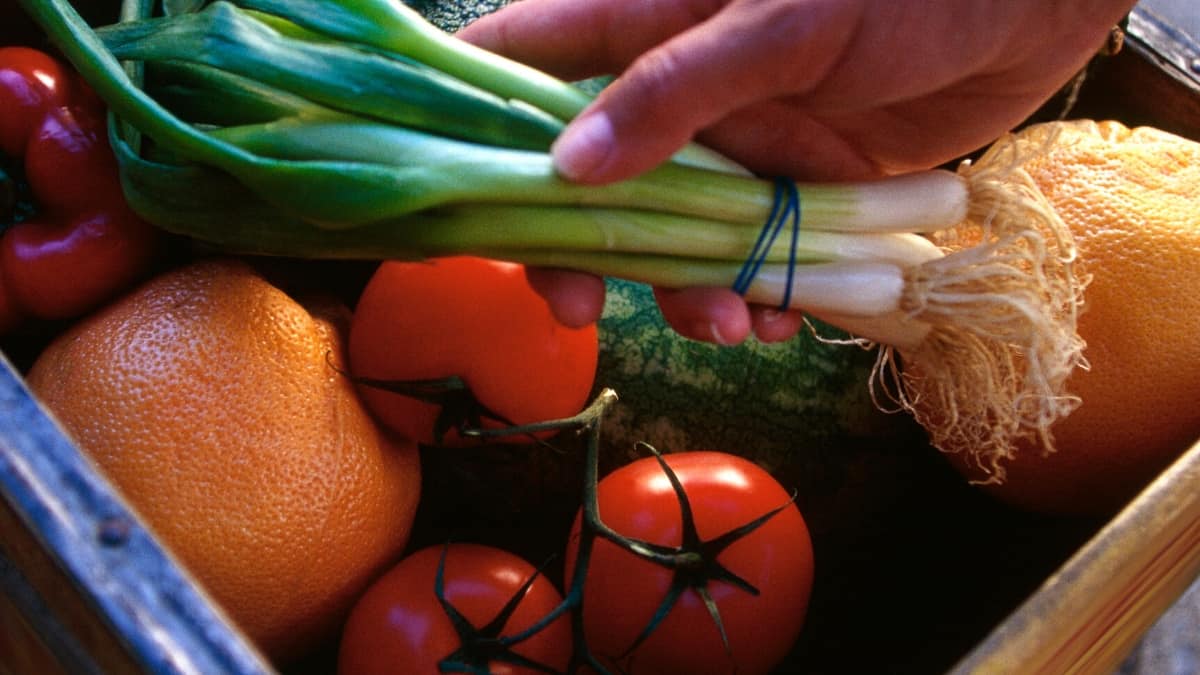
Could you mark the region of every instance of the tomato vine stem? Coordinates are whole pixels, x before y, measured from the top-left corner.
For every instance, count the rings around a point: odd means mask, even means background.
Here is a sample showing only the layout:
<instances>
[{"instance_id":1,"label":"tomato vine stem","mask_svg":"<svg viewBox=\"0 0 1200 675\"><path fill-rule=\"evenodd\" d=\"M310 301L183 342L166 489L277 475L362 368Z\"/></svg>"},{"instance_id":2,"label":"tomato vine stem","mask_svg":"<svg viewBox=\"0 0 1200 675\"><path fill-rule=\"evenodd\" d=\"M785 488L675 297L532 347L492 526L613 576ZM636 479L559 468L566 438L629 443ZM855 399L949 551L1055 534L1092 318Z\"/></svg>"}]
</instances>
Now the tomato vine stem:
<instances>
[{"instance_id":1,"label":"tomato vine stem","mask_svg":"<svg viewBox=\"0 0 1200 675\"><path fill-rule=\"evenodd\" d=\"M602 422L605 414L618 397L613 389L604 388L587 408L573 417L495 430L469 430L466 434L481 437L492 437L520 433L575 429L585 434L585 462L581 512L582 523L575 566L562 603L526 630L511 636L498 638L500 644L515 644L542 630L566 613L571 612L576 647L571 664L571 673L586 665L602 673L609 672L587 645L583 620L584 588L596 539L603 538L637 556L674 572L671 584L650 620L618 660L628 657L647 639L666 617L679 599L690 589L700 597L721 637L726 652L732 657L730 644L717 604L707 589L710 582L724 582L753 595L759 595L758 588L716 560L723 550L763 525L794 502L795 492L788 501L752 520L709 539L700 537L690 501L681 482L660 451L645 442L636 446L648 450L656 459L672 488L680 506L682 537L679 546L664 545L624 536L609 526L601 518L599 502L599 457Z\"/></svg>"},{"instance_id":2,"label":"tomato vine stem","mask_svg":"<svg viewBox=\"0 0 1200 675\"><path fill-rule=\"evenodd\" d=\"M407 397L440 407L434 423L433 442L440 445L449 431L456 431L463 437L506 436L521 435L527 433L536 441L542 440L525 430L526 426L518 426L505 416L492 410L479 400L463 377L456 375L434 378L400 380L370 377L352 374L333 362L331 354L327 354L327 363L339 374L356 384ZM494 421L506 426L485 433L482 424L485 419Z\"/></svg>"}]
</instances>

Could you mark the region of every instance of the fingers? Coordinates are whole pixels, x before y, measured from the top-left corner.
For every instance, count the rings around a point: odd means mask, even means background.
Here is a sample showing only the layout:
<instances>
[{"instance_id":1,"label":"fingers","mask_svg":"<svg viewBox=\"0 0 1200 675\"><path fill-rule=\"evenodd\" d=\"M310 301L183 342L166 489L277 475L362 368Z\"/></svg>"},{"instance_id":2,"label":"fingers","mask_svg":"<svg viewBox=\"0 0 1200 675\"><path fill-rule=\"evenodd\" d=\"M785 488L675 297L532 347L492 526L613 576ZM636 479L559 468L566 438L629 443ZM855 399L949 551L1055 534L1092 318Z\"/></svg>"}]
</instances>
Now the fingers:
<instances>
[{"instance_id":1,"label":"fingers","mask_svg":"<svg viewBox=\"0 0 1200 675\"><path fill-rule=\"evenodd\" d=\"M546 299L552 312L559 321L570 328L578 328L594 323L600 319L604 307L605 287L603 279L594 275L566 270L534 267L527 267L526 276L532 288Z\"/></svg>"},{"instance_id":2,"label":"fingers","mask_svg":"<svg viewBox=\"0 0 1200 675\"><path fill-rule=\"evenodd\" d=\"M643 54L602 93L595 102L564 130L551 150L558 170L566 177L583 183L604 183L631 177L663 162L694 137L697 132L738 109L766 99L804 94L807 88L815 85L836 58L828 43L841 41L851 28L837 26L848 22L835 11L841 3L807 3L835 9L809 14L797 10L798 3L772 2L735 2L713 17L688 29ZM832 30L835 37L812 34L814 20L821 20L822 29ZM781 54L792 64L802 64L784 73L780 72Z\"/></svg>"},{"instance_id":3,"label":"fingers","mask_svg":"<svg viewBox=\"0 0 1200 675\"><path fill-rule=\"evenodd\" d=\"M822 120L781 100L771 100L733 112L701 133L700 139L704 144L765 176L787 176L798 179L822 181L861 180L880 177L888 172L874 157L865 152L873 146L849 139L842 128L843 120Z\"/></svg>"},{"instance_id":4,"label":"fingers","mask_svg":"<svg viewBox=\"0 0 1200 675\"><path fill-rule=\"evenodd\" d=\"M800 311L792 310L781 310L777 308L758 305L752 305L750 308L753 332L760 342L768 343L785 341L796 335L803 326L803 315Z\"/></svg>"},{"instance_id":5,"label":"fingers","mask_svg":"<svg viewBox=\"0 0 1200 675\"><path fill-rule=\"evenodd\" d=\"M749 308L740 296L728 288L697 287L677 290L673 289L655 288L654 294L665 321L679 334L690 339L725 345L739 344L751 334L752 326Z\"/></svg>"},{"instance_id":6,"label":"fingers","mask_svg":"<svg viewBox=\"0 0 1200 675\"><path fill-rule=\"evenodd\" d=\"M655 288L655 296L665 320L677 332L690 339L725 345L738 344L753 333L761 342L779 342L792 338L803 325L803 315L796 311L781 311L775 308L756 305L748 306L739 294L724 288L695 288L675 290ZM579 328L600 320L604 308L605 284L602 278L589 274L559 269L527 267L526 275L532 287L546 299L556 318L568 327Z\"/></svg>"},{"instance_id":7,"label":"fingers","mask_svg":"<svg viewBox=\"0 0 1200 675\"><path fill-rule=\"evenodd\" d=\"M458 37L481 47L566 79L576 79L620 72L640 54L703 19L718 8L721 3L695 0L644 0L636 3L623 0L523 0L508 5L496 12L482 17L459 32Z\"/></svg>"},{"instance_id":8,"label":"fingers","mask_svg":"<svg viewBox=\"0 0 1200 675\"><path fill-rule=\"evenodd\" d=\"M587 183L604 183L626 178L659 165L702 130L731 112L763 100L803 94L833 68L856 26L862 3L845 1L719 0L522 0L471 24L460 33L460 38L569 79L625 71L601 94L597 101L564 131L552 151L558 170L569 179Z\"/></svg>"},{"instance_id":9,"label":"fingers","mask_svg":"<svg viewBox=\"0 0 1200 675\"><path fill-rule=\"evenodd\" d=\"M759 340L766 343L786 341L796 335L803 325L803 313L794 310L782 311L776 308L757 305L748 305L740 295L728 288L703 287L678 290L655 288L654 293L664 319L679 334L690 339L724 345L734 345L742 342L752 334Z\"/></svg>"}]
</instances>

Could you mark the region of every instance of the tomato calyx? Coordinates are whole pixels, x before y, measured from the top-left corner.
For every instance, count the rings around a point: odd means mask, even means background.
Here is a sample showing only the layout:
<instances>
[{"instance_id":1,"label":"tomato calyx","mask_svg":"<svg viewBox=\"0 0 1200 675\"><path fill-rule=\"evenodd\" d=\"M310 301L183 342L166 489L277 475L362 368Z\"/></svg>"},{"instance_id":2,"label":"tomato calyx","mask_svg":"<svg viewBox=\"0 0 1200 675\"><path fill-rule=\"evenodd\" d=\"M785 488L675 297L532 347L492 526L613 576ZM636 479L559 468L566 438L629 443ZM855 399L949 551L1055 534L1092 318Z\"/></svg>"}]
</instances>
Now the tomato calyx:
<instances>
[{"instance_id":1,"label":"tomato calyx","mask_svg":"<svg viewBox=\"0 0 1200 675\"><path fill-rule=\"evenodd\" d=\"M449 544L442 550L435 576L434 591L439 604L452 624L460 642L459 648L441 660L438 667L441 672L454 672L487 675L491 672L488 666L493 662L500 662L545 673L556 673L554 669L513 651L512 647L534 634L526 631L515 638L506 638L500 634L524 597L539 577L541 570L536 570L518 589L490 621L482 627L476 627L446 598L444 581L446 560Z\"/></svg>"},{"instance_id":2,"label":"tomato calyx","mask_svg":"<svg viewBox=\"0 0 1200 675\"><path fill-rule=\"evenodd\" d=\"M456 375L438 378L398 380L374 378L357 375L339 369L338 372L356 384L404 396L439 407L433 430L434 444L441 444L449 432L454 431L463 436L473 436L484 427L484 420L496 421L508 428L515 428L512 421L493 411L481 402L464 379Z\"/></svg>"},{"instance_id":3,"label":"tomato calyx","mask_svg":"<svg viewBox=\"0 0 1200 675\"><path fill-rule=\"evenodd\" d=\"M701 538L688 495L678 477L657 449L647 443L640 443L641 447L648 449L659 463L678 500L682 541L678 546L669 546L626 537L610 530L604 524L600 524L600 535L648 561L675 571L670 586L646 626L621 657L628 656L650 636L686 591L693 591L701 599L719 633L726 652L730 651L730 643L720 611L707 587L714 581L724 581L753 596L758 596L758 589L715 559L728 547L763 525L793 502L783 503L752 520L707 540Z\"/></svg>"},{"instance_id":4,"label":"tomato calyx","mask_svg":"<svg viewBox=\"0 0 1200 675\"><path fill-rule=\"evenodd\" d=\"M517 432L534 433L550 430L574 429L586 435L586 448L580 534L576 563L561 606L512 639L519 640L534 634L567 612L571 612L576 649L572 657L571 672L577 672L583 664L600 673L609 673L608 668L592 653L584 636L583 619L584 588L596 538L603 538L645 560L674 571L671 584L648 623L618 659L628 657L655 631L681 597L690 590L698 594L719 633L726 653L732 655L732 649L716 602L708 591L711 582L724 582L754 596L761 594L756 587L718 561L718 556L727 548L756 530L793 504L796 496L745 523L706 540L700 536L690 501L680 480L659 451L649 444L638 444L653 454L668 480L679 503L681 518L681 543L677 546L663 545L623 535L611 528L601 518L599 500L599 477L600 433L604 414L618 398L613 390L605 388L584 411L570 418L514 427L504 430L474 430L474 435L485 437Z\"/></svg>"},{"instance_id":5,"label":"tomato calyx","mask_svg":"<svg viewBox=\"0 0 1200 675\"><path fill-rule=\"evenodd\" d=\"M731 652L730 644L717 604L708 591L711 582L724 582L752 595L759 596L759 589L719 562L717 558L728 547L757 529L790 505L795 497L754 519L708 540L701 539L690 501L677 475L657 449L646 443L637 444L652 453L669 482L679 503L681 518L681 543L677 546L663 545L627 537L612 530L600 521L597 500L592 526L597 534L648 561L674 571L671 584L651 619L633 642L619 658L624 658L633 652L647 639L666 617L677 601L689 590L695 592L702 601L720 635L727 653ZM585 524L589 520L585 506Z\"/></svg>"}]
</instances>

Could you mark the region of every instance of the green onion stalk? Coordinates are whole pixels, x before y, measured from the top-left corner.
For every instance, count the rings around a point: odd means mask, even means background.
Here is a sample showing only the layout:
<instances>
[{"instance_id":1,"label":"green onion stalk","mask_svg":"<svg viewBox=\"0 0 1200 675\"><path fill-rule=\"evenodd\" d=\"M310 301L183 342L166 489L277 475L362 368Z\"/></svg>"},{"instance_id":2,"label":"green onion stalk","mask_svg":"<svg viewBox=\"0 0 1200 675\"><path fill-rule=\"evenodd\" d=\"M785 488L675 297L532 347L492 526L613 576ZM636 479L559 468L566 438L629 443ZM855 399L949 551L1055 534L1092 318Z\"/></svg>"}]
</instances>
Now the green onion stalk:
<instances>
[{"instance_id":1,"label":"green onion stalk","mask_svg":"<svg viewBox=\"0 0 1200 675\"><path fill-rule=\"evenodd\" d=\"M555 173L548 148L565 124L592 100L583 89L463 42L435 27L397 0L165 0L159 13L151 0L125 0L118 24L89 27L66 0L20 0L111 109L110 137L133 208L159 227L237 253L319 258L408 259L467 253L529 264L567 268L669 287L738 285L748 301L794 307L857 336L853 341L879 348L872 389L880 406L909 410L929 430L933 444L947 451L966 451L998 480L1021 438L1053 447L1048 428L1078 403L1065 390L1066 378L1083 362L1075 318L1085 283L1073 270L1075 250L1069 231L1020 165L1038 151L1008 136L956 171L932 170L861 183L786 183L763 179L695 143L639 177L603 186L575 185ZM778 219L781 203L793 208L790 224Z\"/></svg>"}]
</instances>

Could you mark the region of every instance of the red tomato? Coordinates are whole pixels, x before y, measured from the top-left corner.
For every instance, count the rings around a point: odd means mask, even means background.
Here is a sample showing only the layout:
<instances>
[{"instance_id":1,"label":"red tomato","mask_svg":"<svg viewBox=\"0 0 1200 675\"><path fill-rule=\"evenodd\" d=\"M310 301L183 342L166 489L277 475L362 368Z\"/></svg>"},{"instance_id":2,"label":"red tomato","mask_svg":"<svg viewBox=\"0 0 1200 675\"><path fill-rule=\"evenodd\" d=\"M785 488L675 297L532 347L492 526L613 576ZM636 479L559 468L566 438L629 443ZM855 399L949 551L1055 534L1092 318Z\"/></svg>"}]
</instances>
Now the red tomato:
<instances>
[{"instance_id":1,"label":"red tomato","mask_svg":"<svg viewBox=\"0 0 1200 675\"><path fill-rule=\"evenodd\" d=\"M347 675L403 674L416 675L439 673L439 663L459 650L463 642L435 593L435 580L439 563L445 551L444 599L477 630L489 625L535 573L535 568L521 558L496 548L466 543L427 547L407 557L374 583L357 602L345 625L339 650L338 672ZM511 648L513 653L561 673L567 668L571 654L571 627L566 613L544 628ZM539 575L522 595L522 599L494 637L513 636L536 623L559 605L562 597L546 578ZM498 659L486 659L474 665L480 670L498 675L545 672Z\"/></svg>"},{"instance_id":2,"label":"red tomato","mask_svg":"<svg viewBox=\"0 0 1200 675\"><path fill-rule=\"evenodd\" d=\"M414 381L457 376L466 384L477 405L472 410L461 398L444 406L368 385L359 386L367 405L384 424L408 438L433 444L448 420L450 428L442 445L463 444L452 428L482 410L483 426L496 427L557 419L579 413L591 392L598 356L597 326L571 330L555 318L545 300L528 284L524 266L472 257L448 257L419 262L384 262L365 286L354 313L349 338L350 369L355 377L389 381Z\"/></svg>"},{"instance_id":3,"label":"red tomato","mask_svg":"<svg viewBox=\"0 0 1200 675\"><path fill-rule=\"evenodd\" d=\"M727 653L716 624L694 586L684 591L663 621L632 653L627 653L668 594L676 571L646 560L602 538L597 538L588 569L583 596L584 630L592 654L622 673L752 674L769 672L789 652L803 625L813 580L813 557L807 525L785 489L765 470L742 457L716 452L689 452L664 455L678 478L693 512L694 532L705 543L786 505L758 528L738 538L714 556L717 563L758 590L758 595L707 574L698 582L716 603L729 641ZM600 520L621 535L659 545L679 547L686 533L679 500L657 459L645 457L612 472L598 484ZM574 574L581 523L577 516L567 553L567 580Z\"/></svg>"}]
</instances>

